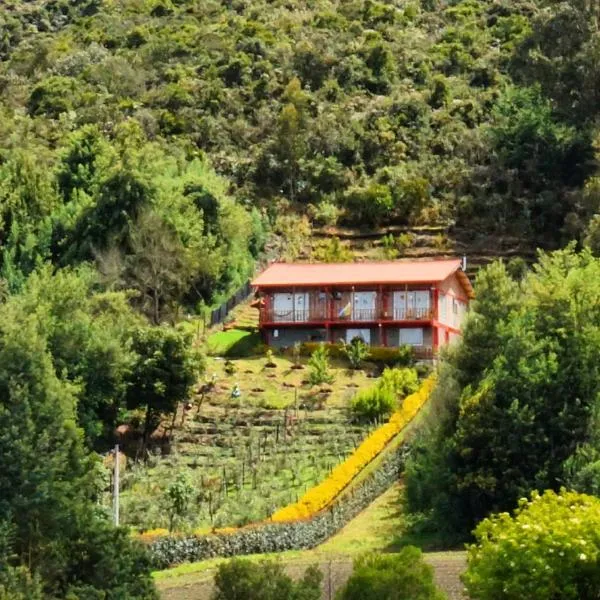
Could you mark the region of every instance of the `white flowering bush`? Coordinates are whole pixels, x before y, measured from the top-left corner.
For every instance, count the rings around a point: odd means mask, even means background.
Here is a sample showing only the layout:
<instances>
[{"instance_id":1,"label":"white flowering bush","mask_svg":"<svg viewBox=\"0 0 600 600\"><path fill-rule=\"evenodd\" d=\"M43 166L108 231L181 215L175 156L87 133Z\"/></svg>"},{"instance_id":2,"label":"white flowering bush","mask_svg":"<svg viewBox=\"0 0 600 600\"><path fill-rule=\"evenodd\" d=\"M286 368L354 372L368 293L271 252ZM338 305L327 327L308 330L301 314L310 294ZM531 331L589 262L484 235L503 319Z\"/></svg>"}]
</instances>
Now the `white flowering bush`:
<instances>
[{"instance_id":1,"label":"white flowering bush","mask_svg":"<svg viewBox=\"0 0 600 600\"><path fill-rule=\"evenodd\" d=\"M600 500L591 496L563 490L558 494L548 490L542 495L534 492L530 500L522 499L513 517L505 512L481 521L475 531L477 542L468 548L468 568L463 578L471 600L594 600L600 598Z\"/></svg>"}]
</instances>

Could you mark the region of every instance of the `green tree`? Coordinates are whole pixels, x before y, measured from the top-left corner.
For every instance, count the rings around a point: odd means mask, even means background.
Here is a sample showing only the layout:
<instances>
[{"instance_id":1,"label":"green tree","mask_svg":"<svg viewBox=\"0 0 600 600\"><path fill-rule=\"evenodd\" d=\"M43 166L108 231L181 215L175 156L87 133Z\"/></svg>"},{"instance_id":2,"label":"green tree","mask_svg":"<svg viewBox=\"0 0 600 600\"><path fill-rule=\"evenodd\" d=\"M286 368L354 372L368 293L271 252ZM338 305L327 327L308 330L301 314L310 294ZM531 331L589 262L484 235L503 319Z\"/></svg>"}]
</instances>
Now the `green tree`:
<instances>
[{"instance_id":1,"label":"green tree","mask_svg":"<svg viewBox=\"0 0 600 600\"><path fill-rule=\"evenodd\" d=\"M475 530L476 543L468 548L468 567L463 579L471 598L479 600L506 600L528 598L534 600L591 600L597 598L600 581L598 562L600 555L600 541L598 535L600 524L600 502L596 498L563 490L558 494L549 490L542 495L534 492L529 501L522 499L513 517L507 513L495 515L481 522Z\"/></svg>"},{"instance_id":2,"label":"green tree","mask_svg":"<svg viewBox=\"0 0 600 600\"><path fill-rule=\"evenodd\" d=\"M180 518L184 517L190 506L195 492L195 488L185 473L179 473L176 479L166 488L165 497L168 506L169 522L169 531L173 531L176 520Z\"/></svg>"},{"instance_id":3,"label":"green tree","mask_svg":"<svg viewBox=\"0 0 600 600\"><path fill-rule=\"evenodd\" d=\"M383 555L371 554L364 555L355 561L353 571L348 581L336 596L337 600L442 600L446 597L436 586L433 580L433 568L424 562L420 550L411 546L403 548L398 554Z\"/></svg>"},{"instance_id":4,"label":"green tree","mask_svg":"<svg viewBox=\"0 0 600 600\"><path fill-rule=\"evenodd\" d=\"M196 382L202 366L200 356L191 348L189 336L166 326L157 327L139 327L132 332L132 349L135 355L128 386L127 395L128 406L132 408L141 407L145 408L144 438L145 442L159 424L161 415L173 413L179 403L189 398L192 387Z\"/></svg>"},{"instance_id":5,"label":"green tree","mask_svg":"<svg viewBox=\"0 0 600 600\"><path fill-rule=\"evenodd\" d=\"M365 342L360 338L355 338L349 343L342 339L342 349L348 360L352 369L360 369L364 361L369 355L369 348Z\"/></svg>"},{"instance_id":6,"label":"green tree","mask_svg":"<svg viewBox=\"0 0 600 600\"><path fill-rule=\"evenodd\" d=\"M59 379L45 335L41 316L27 311L19 297L14 297L0 308L0 511L9 528L8 562L18 568L0 576L0 588L8 582L35 598L38 577L42 583L45 597L65 597L81 588L88 590L83 597L127 598L148 600L156 598L146 553L132 542L126 531L114 529L98 511L94 459L84 450L82 433L76 425L77 384ZM7 555L4 530L0 531L0 551ZM26 565L33 575L33 580L18 567Z\"/></svg>"},{"instance_id":7,"label":"green tree","mask_svg":"<svg viewBox=\"0 0 600 600\"><path fill-rule=\"evenodd\" d=\"M321 343L313 352L308 362L308 366L309 370L308 379L311 385L331 384L333 382L334 378L330 371L329 358L329 352L325 344Z\"/></svg>"}]
</instances>

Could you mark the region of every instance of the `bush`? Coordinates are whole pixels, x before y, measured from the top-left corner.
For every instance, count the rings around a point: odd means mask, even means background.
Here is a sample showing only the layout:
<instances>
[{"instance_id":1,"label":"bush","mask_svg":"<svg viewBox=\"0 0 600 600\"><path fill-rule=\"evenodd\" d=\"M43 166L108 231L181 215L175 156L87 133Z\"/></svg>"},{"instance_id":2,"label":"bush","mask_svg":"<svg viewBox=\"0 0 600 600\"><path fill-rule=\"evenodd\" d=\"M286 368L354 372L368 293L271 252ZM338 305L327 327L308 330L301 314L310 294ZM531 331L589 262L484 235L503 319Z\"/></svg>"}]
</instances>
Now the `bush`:
<instances>
[{"instance_id":1,"label":"bush","mask_svg":"<svg viewBox=\"0 0 600 600\"><path fill-rule=\"evenodd\" d=\"M402 399L408 395L416 392L419 387L418 375L416 369L406 368L386 368L383 373L378 383L378 387L389 389L393 394L396 399Z\"/></svg>"},{"instance_id":2,"label":"bush","mask_svg":"<svg viewBox=\"0 0 600 600\"><path fill-rule=\"evenodd\" d=\"M339 600L442 600L447 597L435 586L433 578L433 568L424 562L420 550L412 545L402 549L400 553L387 555L373 554L362 556L355 561L353 572L348 581L336 597Z\"/></svg>"},{"instance_id":3,"label":"bush","mask_svg":"<svg viewBox=\"0 0 600 600\"><path fill-rule=\"evenodd\" d=\"M351 402L351 411L355 420L371 422L385 419L393 412L396 405L396 398L392 390L387 387L374 386L357 393L353 398Z\"/></svg>"},{"instance_id":4,"label":"bush","mask_svg":"<svg viewBox=\"0 0 600 600\"><path fill-rule=\"evenodd\" d=\"M332 384L334 379L329 370L329 352L325 344L320 344L314 352L309 360L308 365L310 370L308 376L308 380L311 385Z\"/></svg>"},{"instance_id":5,"label":"bush","mask_svg":"<svg viewBox=\"0 0 600 600\"><path fill-rule=\"evenodd\" d=\"M590 600L598 598L600 586L600 500L594 497L562 490L560 494L548 490L541 496L535 491L529 501L522 499L513 517L506 513L495 515L481 522L475 530L477 543L468 548L468 569L462 577L470 596L479 600L559 599L564 600Z\"/></svg>"},{"instance_id":6,"label":"bush","mask_svg":"<svg viewBox=\"0 0 600 600\"><path fill-rule=\"evenodd\" d=\"M254 563L247 560L235 559L220 565L215 576L215 590L211 600L319 600L321 595L320 585L322 578L322 574L316 566L309 567L300 581L294 582L284 571L281 563L266 560L259 563Z\"/></svg>"},{"instance_id":7,"label":"bush","mask_svg":"<svg viewBox=\"0 0 600 600\"><path fill-rule=\"evenodd\" d=\"M410 394L416 392L419 386L418 376L416 370L407 368L397 369L386 368L376 385L368 389L358 392L351 401L351 410L355 419L359 421L371 421L380 420L389 416L394 410L397 405L398 401Z\"/></svg>"},{"instance_id":8,"label":"bush","mask_svg":"<svg viewBox=\"0 0 600 600\"><path fill-rule=\"evenodd\" d=\"M412 347L408 346L403 346L399 347L369 347L369 354L367 360L374 363L389 366L404 366L406 367L414 365L414 355ZM330 357L337 359L344 359L346 356L342 345L329 343L317 342L304 342L301 347L301 354L304 356L311 356L317 348L322 345L326 348Z\"/></svg>"}]
</instances>

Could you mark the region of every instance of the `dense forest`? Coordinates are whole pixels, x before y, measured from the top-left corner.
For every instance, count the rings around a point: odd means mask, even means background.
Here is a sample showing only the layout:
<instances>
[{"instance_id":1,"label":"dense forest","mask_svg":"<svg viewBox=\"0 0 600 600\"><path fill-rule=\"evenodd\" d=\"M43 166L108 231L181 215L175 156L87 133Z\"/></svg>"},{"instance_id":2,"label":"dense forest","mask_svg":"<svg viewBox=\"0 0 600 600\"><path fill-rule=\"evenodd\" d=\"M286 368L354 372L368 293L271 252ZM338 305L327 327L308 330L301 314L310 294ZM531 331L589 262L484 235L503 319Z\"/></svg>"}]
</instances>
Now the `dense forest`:
<instances>
[{"instance_id":1,"label":"dense forest","mask_svg":"<svg viewBox=\"0 0 600 600\"><path fill-rule=\"evenodd\" d=\"M477 279L477 298L461 344L442 366L436 398L440 418L409 464L407 498L418 531L433 527L452 540L467 538L472 527L490 512L509 509L532 490L565 485L598 494L598 295L600 239L600 177L598 170L600 99L600 35L597 6L586 1L514 0L4 0L0 14L0 600L51 598L114 600L155 597L147 556L125 531L113 528L97 499L108 484L97 452L107 450L116 425L136 412L145 442L162 417L187 398L204 364L182 316L202 314L246 281L266 252L295 254L312 226L440 225L469 240L514 236L545 250L568 249L544 255L529 274L494 264Z\"/></svg>"}]
</instances>

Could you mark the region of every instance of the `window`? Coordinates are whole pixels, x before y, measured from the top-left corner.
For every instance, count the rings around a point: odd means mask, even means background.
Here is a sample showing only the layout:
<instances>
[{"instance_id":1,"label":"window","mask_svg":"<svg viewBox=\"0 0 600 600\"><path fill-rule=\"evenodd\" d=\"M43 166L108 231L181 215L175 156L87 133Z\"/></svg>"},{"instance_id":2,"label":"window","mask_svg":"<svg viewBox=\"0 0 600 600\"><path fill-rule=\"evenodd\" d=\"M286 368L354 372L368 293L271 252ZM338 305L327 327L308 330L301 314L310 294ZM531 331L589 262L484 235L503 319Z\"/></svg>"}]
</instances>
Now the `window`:
<instances>
[{"instance_id":1,"label":"window","mask_svg":"<svg viewBox=\"0 0 600 600\"><path fill-rule=\"evenodd\" d=\"M423 346L423 328L403 328L398 331L400 331L399 339L400 345Z\"/></svg>"},{"instance_id":2,"label":"window","mask_svg":"<svg viewBox=\"0 0 600 600\"><path fill-rule=\"evenodd\" d=\"M440 294L439 299L439 305L440 321L442 322L446 322L447 315L446 314L446 297L444 294Z\"/></svg>"}]
</instances>

